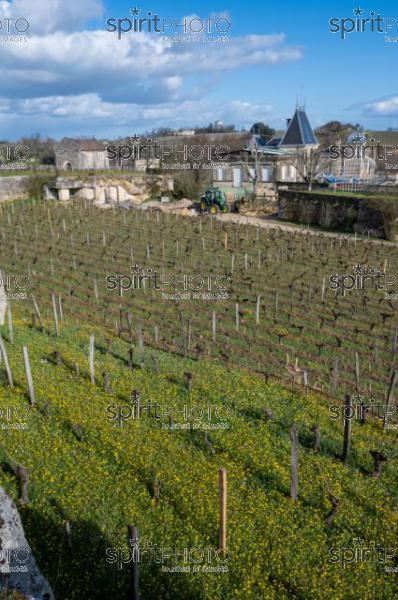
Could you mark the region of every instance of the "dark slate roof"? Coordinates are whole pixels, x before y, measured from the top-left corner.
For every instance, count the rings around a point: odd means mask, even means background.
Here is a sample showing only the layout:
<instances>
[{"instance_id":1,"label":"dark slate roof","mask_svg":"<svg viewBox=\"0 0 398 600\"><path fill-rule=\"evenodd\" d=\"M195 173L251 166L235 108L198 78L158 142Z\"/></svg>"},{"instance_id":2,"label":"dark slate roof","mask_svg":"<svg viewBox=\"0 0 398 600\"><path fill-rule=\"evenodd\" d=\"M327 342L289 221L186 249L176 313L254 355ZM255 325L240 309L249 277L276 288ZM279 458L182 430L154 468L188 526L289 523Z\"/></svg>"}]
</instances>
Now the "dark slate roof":
<instances>
[{"instance_id":1,"label":"dark slate roof","mask_svg":"<svg viewBox=\"0 0 398 600\"><path fill-rule=\"evenodd\" d=\"M286 146L298 146L317 145L318 142L310 124L304 108L297 107L293 117L291 120L280 144L281 147Z\"/></svg>"},{"instance_id":2,"label":"dark slate roof","mask_svg":"<svg viewBox=\"0 0 398 600\"><path fill-rule=\"evenodd\" d=\"M274 137L270 139L267 144L267 147L279 147L280 144L282 140L282 137Z\"/></svg>"},{"instance_id":3,"label":"dark slate roof","mask_svg":"<svg viewBox=\"0 0 398 600\"><path fill-rule=\"evenodd\" d=\"M254 141L257 147L261 147L259 148L266 146L267 142L265 138L258 134L255 134L254 137Z\"/></svg>"}]
</instances>

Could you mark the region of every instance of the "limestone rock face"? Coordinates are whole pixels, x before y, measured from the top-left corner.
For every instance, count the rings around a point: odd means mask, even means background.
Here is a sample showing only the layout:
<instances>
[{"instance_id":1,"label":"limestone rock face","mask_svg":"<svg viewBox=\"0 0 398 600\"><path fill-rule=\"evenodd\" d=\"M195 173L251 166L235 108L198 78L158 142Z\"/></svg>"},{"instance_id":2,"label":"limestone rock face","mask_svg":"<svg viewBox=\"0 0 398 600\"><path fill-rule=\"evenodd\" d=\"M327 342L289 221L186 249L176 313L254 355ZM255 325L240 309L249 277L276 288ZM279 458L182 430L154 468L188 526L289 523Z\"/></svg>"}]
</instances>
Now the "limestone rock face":
<instances>
[{"instance_id":1,"label":"limestone rock face","mask_svg":"<svg viewBox=\"0 0 398 600\"><path fill-rule=\"evenodd\" d=\"M7 582L8 590L16 590L28 600L56 600L49 584L41 573L25 536L20 516L16 507L4 489L0 486L0 571L1 577L0 590L4 589Z\"/></svg>"},{"instance_id":2,"label":"limestone rock face","mask_svg":"<svg viewBox=\"0 0 398 600\"><path fill-rule=\"evenodd\" d=\"M121 174L120 177L112 175L107 177L89 176L78 178L59 177L52 183L52 187L46 186L44 191L46 199L57 199L65 202L73 198L91 199L97 207L105 208L113 204L126 203L132 205L140 205L151 197L161 196L164 191L168 192L173 191L174 181L172 175L162 174L154 175L145 173L141 174L134 173L130 176Z\"/></svg>"}]
</instances>

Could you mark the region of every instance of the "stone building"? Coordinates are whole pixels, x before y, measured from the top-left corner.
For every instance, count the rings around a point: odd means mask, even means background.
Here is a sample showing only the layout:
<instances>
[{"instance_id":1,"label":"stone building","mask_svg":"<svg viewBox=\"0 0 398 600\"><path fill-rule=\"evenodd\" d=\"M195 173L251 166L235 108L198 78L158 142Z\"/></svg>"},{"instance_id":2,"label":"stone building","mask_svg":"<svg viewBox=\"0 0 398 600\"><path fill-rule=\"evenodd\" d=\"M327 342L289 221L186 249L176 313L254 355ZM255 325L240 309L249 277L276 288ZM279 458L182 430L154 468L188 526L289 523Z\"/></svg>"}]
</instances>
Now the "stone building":
<instances>
[{"instance_id":1,"label":"stone building","mask_svg":"<svg viewBox=\"0 0 398 600\"><path fill-rule=\"evenodd\" d=\"M69 138L65 138L56 144L54 149L56 168L60 170L72 171L77 170L94 170L109 169L109 162L105 143L93 139L81 140L77 140Z\"/></svg>"},{"instance_id":2,"label":"stone building","mask_svg":"<svg viewBox=\"0 0 398 600\"><path fill-rule=\"evenodd\" d=\"M276 132L270 141L264 140L261 135L253 134L246 145L242 149L238 160L231 161L224 169L218 168L213 171L213 184L237 195L252 191L254 178L256 179L256 195L275 197L277 184L303 182L302 171L299 167L298 155L305 158L306 154L319 149L319 143L311 126L304 108L297 106L293 117L287 120L287 126L285 131Z\"/></svg>"}]
</instances>

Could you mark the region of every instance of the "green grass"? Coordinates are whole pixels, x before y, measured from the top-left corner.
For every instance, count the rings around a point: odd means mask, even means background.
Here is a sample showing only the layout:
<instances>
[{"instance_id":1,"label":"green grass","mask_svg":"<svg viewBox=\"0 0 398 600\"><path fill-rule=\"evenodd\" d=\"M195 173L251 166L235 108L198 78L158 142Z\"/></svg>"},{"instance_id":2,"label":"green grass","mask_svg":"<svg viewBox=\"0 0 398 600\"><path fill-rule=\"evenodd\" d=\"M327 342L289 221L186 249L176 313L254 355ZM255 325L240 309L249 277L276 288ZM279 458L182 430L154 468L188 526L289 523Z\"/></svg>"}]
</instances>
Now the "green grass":
<instances>
[{"instance_id":1,"label":"green grass","mask_svg":"<svg viewBox=\"0 0 398 600\"><path fill-rule=\"evenodd\" d=\"M362 538L367 546L374 541L384 547L394 547L397 538L389 525L397 521L398 452L393 431L382 432L381 422L353 423L352 456L348 468L340 462L343 423L330 420L328 402L312 394L299 394L276 384L266 385L264 379L243 370L227 368L216 361L197 361L146 348L141 369L138 348L134 347L134 371L126 366L128 344L114 337L109 354L103 329L62 323L60 338L32 330L25 318L15 317L15 342L6 346L16 386L14 392L3 383L0 390L2 405L27 406L27 392L20 346L28 344L37 404L30 410L26 430L3 429L1 483L15 500L18 496L17 483L10 469L11 462L23 464L30 472L30 504L20 508L26 532L40 566L54 588L58 600L123 598L128 588L128 566L107 563L107 548L126 549L126 524L136 524L143 539L164 548L218 548L218 467L228 469L228 573L164 573L161 564L144 559L141 565L141 590L143 599L219 600L232 598L311 599L393 598L398 592L396 580L377 562L346 565L345 569L328 561L330 548L352 548L354 538ZM222 406L229 409L228 428L207 431L214 454L204 440L204 431L166 430L157 419L145 416L118 426L108 418L107 406L127 407L132 388L140 392L143 404L150 402L181 407ZM299 500L294 504L289 497L290 467L289 428L294 421L299 426ZM382 450L389 458L379 481L371 478L370 449ZM88 342L90 333L95 333L96 384L89 383ZM331 528L324 523L330 508L328 490L340 499L339 510ZM321 432L321 453L313 452L311 427L318 422ZM152 496L155 477L160 481L160 498L157 504ZM267 424L262 420L262 408L271 408L274 417ZM70 522L72 549L67 545L64 522ZM107 372L112 393L104 391L102 373ZM192 391L186 390L186 372L192 373ZM184 421L183 412L174 412L173 422ZM84 440L80 442L72 430L77 424ZM54 350L60 353L62 365L54 364Z\"/></svg>"}]
</instances>

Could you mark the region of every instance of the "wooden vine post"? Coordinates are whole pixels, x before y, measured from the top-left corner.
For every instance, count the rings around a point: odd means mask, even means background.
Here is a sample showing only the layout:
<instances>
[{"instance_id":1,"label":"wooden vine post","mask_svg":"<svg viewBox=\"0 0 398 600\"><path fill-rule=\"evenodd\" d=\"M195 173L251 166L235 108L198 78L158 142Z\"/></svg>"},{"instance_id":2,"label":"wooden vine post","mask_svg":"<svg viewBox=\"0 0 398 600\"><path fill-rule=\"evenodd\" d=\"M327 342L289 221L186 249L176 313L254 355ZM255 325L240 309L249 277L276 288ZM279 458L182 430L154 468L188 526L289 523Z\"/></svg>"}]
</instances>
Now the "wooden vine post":
<instances>
[{"instance_id":1,"label":"wooden vine post","mask_svg":"<svg viewBox=\"0 0 398 600\"><path fill-rule=\"evenodd\" d=\"M383 421L383 425L384 429L386 429L388 420L389 409L391 405L393 398L394 391L398 378L398 371L394 371L392 372L390 381L389 388L387 396L385 409Z\"/></svg>"},{"instance_id":2,"label":"wooden vine post","mask_svg":"<svg viewBox=\"0 0 398 600\"><path fill-rule=\"evenodd\" d=\"M132 525L128 525L129 549L130 554L131 552L130 573L130 577L129 600L140 600L139 585L139 559L140 557L138 531L136 527Z\"/></svg>"},{"instance_id":3,"label":"wooden vine post","mask_svg":"<svg viewBox=\"0 0 398 600\"><path fill-rule=\"evenodd\" d=\"M32 294L32 300L34 307L35 312L40 324L41 331L44 332L44 327L39 308L36 300L34 296Z\"/></svg>"},{"instance_id":4,"label":"wooden vine post","mask_svg":"<svg viewBox=\"0 0 398 600\"><path fill-rule=\"evenodd\" d=\"M60 336L59 335L58 317L57 310L56 302L56 298L55 294L52 294L51 296L52 300L52 304L54 321L55 331L56 337Z\"/></svg>"},{"instance_id":5,"label":"wooden vine post","mask_svg":"<svg viewBox=\"0 0 398 600\"><path fill-rule=\"evenodd\" d=\"M90 375L90 379L92 384L95 384L95 379L94 358L95 338L94 334L92 334L91 336L90 334L89 353L89 361Z\"/></svg>"},{"instance_id":6,"label":"wooden vine post","mask_svg":"<svg viewBox=\"0 0 398 600\"><path fill-rule=\"evenodd\" d=\"M9 301L7 304L7 312L8 328L8 332L9 342L12 344L14 341L13 326L12 313L11 308L11 304Z\"/></svg>"},{"instance_id":7,"label":"wooden vine post","mask_svg":"<svg viewBox=\"0 0 398 600\"><path fill-rule=\"evenodd\" d=\"M298 428L296 424L293 424L290 430L291 448L291 497L295 502L298 497L298 445L299 441L298 434Z\"/></svg>"},{"instance_id":8,"label":"wooden vine post","mask_svg":"<svg viewBox=\"0 0 398 600\"><path fill-rule=\"evenodd\" d=\"M16 469L16 475L19 481L20 495L20 500L21 504L28 504L29 502L28 492L29 474L27 469L21 465L18 465Z\"/></svg>"},{"instance_id":9,"label":"wooden vine post","mask_svg":"<svg viewBox=\"0 0 398 600\"><path fill-rule=\"evenodd\" d=\"M28 386L30 402L32 406L35 404L35 395L32 375L31 372L29 357L28 350L28 346L23 346L22 351L23 349L23 356L25 368L26 377Z\"/></svg>"},{"instance_id":10,"label":"wooden vine post","mask_svg":"<svg viewBox=\"0 0 398 600\"><path fill-rule=\"evenodd\" d=\"M343 452L342 459L345 465L347 464L349 459L351 439L352 419L351 417L352 413L351 409L352 407L352 399L350 395L345 395L345 407L344 430L344 435Z\"/></svg>"},{"instance_id":11,"label":"wooden vine post","mask_svg":"<svg viewBox=\"0 0 398 600\"><path fill-rule=\"evenodd\" d=\"M216 319L217 319L215 310L212 313L212 341L215 342L216 342Z\"/></svg>"},{"instance_id":12,"label":"wooden vine post","mask_svg":"<svg viewBox=\"0 0 398 600\"><path fill-rule=\"evenodd\" d=\"M8 385L14 390L14 386L12 374L9 363L7 353L4 342L0 333L0 346L1 354L4 360L6 370Z\"/></svg>"},{"instance_id":13,"label":"wooden vine post","mask_svg":"<svg viewBox=\"0 0 398 600\"><path fill-rule=\"evenodd\" d=\"M219 549L224 553L226 552L227 544L227 472L225 468L221 467L219 470L219 491L220 513L219 536Z\"/></svg>"}]
</instances>

